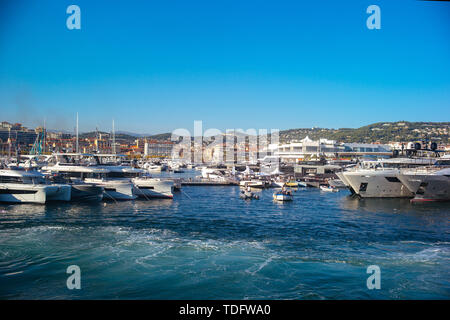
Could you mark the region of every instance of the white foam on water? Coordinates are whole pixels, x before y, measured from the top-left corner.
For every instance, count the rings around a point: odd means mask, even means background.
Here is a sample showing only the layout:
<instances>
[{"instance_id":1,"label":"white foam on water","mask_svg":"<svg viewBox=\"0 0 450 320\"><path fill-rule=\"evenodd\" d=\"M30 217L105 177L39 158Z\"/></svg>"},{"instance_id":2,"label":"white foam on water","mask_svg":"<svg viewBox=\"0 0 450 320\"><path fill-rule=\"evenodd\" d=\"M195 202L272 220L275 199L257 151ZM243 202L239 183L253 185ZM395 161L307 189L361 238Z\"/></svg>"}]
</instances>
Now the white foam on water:
<instances>
[{"instance_id":1,"label":"white foam on water","mask_svg":"<svg viewBox=\"0 0 450 320\"><path fill-rule=\"evenodd\" d=\"M247 269L246 268L246 272L251 274L254 275L260 271L270 263L272 262L272 260L277 258L279 257L275 255L271 255L273 256L268 257L265 261L259 264L257 264ZM253 271L251 270L254 269Z\"/></svg>"}]
</instances>

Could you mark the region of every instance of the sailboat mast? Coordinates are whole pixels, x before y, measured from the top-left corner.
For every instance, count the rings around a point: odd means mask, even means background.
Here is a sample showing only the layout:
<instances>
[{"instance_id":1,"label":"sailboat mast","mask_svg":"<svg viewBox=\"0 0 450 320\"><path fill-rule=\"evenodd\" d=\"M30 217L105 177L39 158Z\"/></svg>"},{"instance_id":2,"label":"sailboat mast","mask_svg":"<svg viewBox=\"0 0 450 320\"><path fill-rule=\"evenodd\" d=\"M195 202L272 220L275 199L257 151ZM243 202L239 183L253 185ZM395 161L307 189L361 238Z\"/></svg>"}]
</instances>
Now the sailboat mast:
<instances>
[{"instance_id":1,"label":"sailboat mast","mask_svg":"<svg viewBox=\"0 0 450 320\"><path fill-rule=\"evenodd\" d=\"M8 159L12 158L11 157L11 130L9 127L8 136Z\"/></svg>"},{"instance_id":2,"label":"sailboat mast","mask_svg":"<svg viewBox=\"0 0 450 320\"><path fill-rule=\"evenodd\" d=\"M44 122L43 135L43 149L42 153L45 154L46 142L46 118L44 118Z\"/></svg>"},{"instance_id":3,"label":"sailboat mast","mask_svg":"<svg viewBox=\"0 0 450 320\"><path fill-rule=\"evenodd\" d=\"M113 133L112 131L113 137L113 147L112 149L114 155L116 152L115 136L114 120L113 118L112 123L112 129Z\"/></svg>"},{"instance_id":4,"label":"sailboat mast","mask_svg":"<svg viewBox=\"0 0 450 320\"><path fill-rule=\"evenodd\" d=\"M78 113L77 111L76 118L76 153L79 153L79 141L78 137L79 133L78 124Z\"/></svg>"}]
</instances>

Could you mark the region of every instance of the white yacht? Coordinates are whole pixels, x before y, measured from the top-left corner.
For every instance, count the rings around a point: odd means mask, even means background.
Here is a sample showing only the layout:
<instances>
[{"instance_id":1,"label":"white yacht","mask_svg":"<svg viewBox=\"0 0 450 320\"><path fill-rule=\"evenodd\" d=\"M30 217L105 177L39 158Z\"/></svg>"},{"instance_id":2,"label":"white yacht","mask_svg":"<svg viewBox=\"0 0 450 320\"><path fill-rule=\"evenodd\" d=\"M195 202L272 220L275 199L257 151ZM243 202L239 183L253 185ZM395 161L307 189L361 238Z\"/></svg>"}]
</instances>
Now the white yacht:
<instances>
[{"instance_id":1,"label":"white yacht","mask_svg":"<svg viewBox=\"0 0 450 320\"><path fill-rule=\"evenodd\" d=\"M162 166L160 165L152 164L148 164L145 166L144 167L148 172L153 173L158 173L162 172Z\"/></svg>"},{"instance_id":2,"label":"white yacht","mask_svg":"<svg viewBox=\"0 0 450 320\"><path fill-rule=\"evenodd\" d=\"M134 194L134 186L132 182L125 180L101 178L86 178L84 181L91 184L102 187L103 189L103 199L108 200L133 200L138 197Z\"/></svg>"},{"instance_id":3,"label":"white yacht","mask_svg":"<svg viewBox=\"0 0 450 320\"><path fill-rule=\"evenodd\" d=\"M431 167L412 169L405 169L398 173L397 177L409 190L415 194L414 201L446 201L450 200L450 159L445 160L439 160Z\"/></svg>"},{"instance_id":4,"label":"white yacht","mask_svg":"<svg viewBox=\"0 0 450 320\"><path fill-rule=\"evenodd\" d=\"M159 178L153 178L147 175L146 174L145 170L140 169L136 168L119 166L114 166L112 167L107 167L110 172L106 175L111 178L112 177L116 179L123 179L127 181L131 181L133 185L133 194L138 197L145 198L173 198L173 194L174 182L170 180L167 180Z\"/></svg>"},{"instance_id":5,"label":"white yacht","mask_svg":"<svg viewBox=\"0 0 450 320\"><path fill-rule=\"evenodd\" d=\"M145 176L142 176L131 179L135 187L134 194L140 197L147 198L173 198L174 182L170 180L166 180L162 179L149 177Z\"/></svg>"},{"instance_id":6,"label":"white yacht","mask_svg":"<svg viewBox=\"0 0 450 320\"><path fill-rule=\"evenodd\" d=\"M122 165L102 165L99 155L95 155L96 159L98 163L97 167L109 170L105 177L120 181L127 181L132 183L133 194L135 197L150 198L173 198L174 182L167 179L153 178L147 175L146 170Z\"/></svg>"},{"instance_id":7,"label":"white yacht","mask_svg":"<svg viewBox=\"0 0 450 320\"><path fill-rule=\"evenodd\" d=\"M264 181L260 180L241 180L239 183L240 187L244 187L259 188L265 188L266 185Z\"/></svg>"},{"instance_id":8,"label":"white yacht","mask_svg":"<svg viewBox=\"0 0 450 320\"><path fill-rule=\"evenodd\" d=\"M173 181L156 178L152 178L146 175L146 170L132 167L128 165L120 165L124 161L117 161L118 155L88 154L57 154L58 158L62 156L68 161L68 156L77 157L77 163L57 163L56 165L44 167L43 170L65 174L71 177L80 179L87 183L103 188L103 199L126 200L132 200L138 197L147 198L173 198Z\"/></svg>"},{"instance_id":9,"label":"white yacht","mask_svg":"<svg viewBox=\"0 0 450 320\"><path fill-rule=\"evenodd\" d=\"M0 169L0 202L25 203L36 203L43 204L49 201L69 201L71 197L71 189L69 185L61 184L48 184L45 179L45 175L33 170L29 170L29 171L19 168Z\"/></svg>"},{"instance_id":10,"label":"white yacht","mask_svg":"<svg viewBox=\"0 0 450 320\"><path fill-rule=\"evenodd\" d=\"M43 167L42 170L51 174L59 174L71 179L72 181L71 185L73 190L73 200L79 200L79 201L108 199L111 200L132 200L138 198L133 193L134 186L131 181L119 179L112 179L108 177L110 170L93 165L82 163L63 163L57 162L56 164Z\"/></svg>"},{"instance_id":11,"label":"white yacht","mask_svg":"<svg viewBox=\"0 0 450 320\"><path fill-rule=\"evenodd\" d=\"M409 168L434 164L433 163L437 160L433 158L422 158L418 159L404 158L393 158L374 161L363 161L360 165L351 170L338 173L338 177L347 185L350 187L353 192L364 198L394 198L413 197L414 193L409 190L396 176L400 172L400 168Z\"/></svg>"}]
</instances>

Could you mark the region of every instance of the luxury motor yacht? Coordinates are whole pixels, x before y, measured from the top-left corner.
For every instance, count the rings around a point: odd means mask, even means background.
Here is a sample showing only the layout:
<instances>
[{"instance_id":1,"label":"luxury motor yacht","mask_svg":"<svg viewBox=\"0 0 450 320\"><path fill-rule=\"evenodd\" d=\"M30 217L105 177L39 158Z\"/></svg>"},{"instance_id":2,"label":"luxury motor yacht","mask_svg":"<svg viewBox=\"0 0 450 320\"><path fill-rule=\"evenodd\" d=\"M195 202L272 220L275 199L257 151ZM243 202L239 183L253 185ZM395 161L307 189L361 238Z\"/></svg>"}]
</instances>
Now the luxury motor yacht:
<instances>
[{"instance_id":1,"label":"luxury motor yacht","mask_svg":"<svg viewBox=\"0 0 450 320\"><path fill-rule=\"evenodd\" d=\"M110 200L132 200L138 197L133 194L134 185L129 181L120 179L112 179L108 177L110 170L93 165L82 163L63 163L57 162L55 165L42 167L42 170L51 174L57 174L70 179L73 193L72 200L81 201L109 199Z\"/></svg>"},{"instance_id":2,"label":"luxury motor yacht","mask_svg":"<svg viewBox=\"0 0 450 320\"><path fill-rule=\"evenodd\" d=\"M46 180L44 175L34 170L25 170L22 168L14 168L10 167L9 169L0 169L0 202L25 203L36 203L43 204L49 201L70 201L71 195L71 189L69 185L63 184L49 184Z\"/></svg>"},{"instance_id":3,"label":"luxury motor yacht","mask_svg":"<svg viewBox=\"0 0 450 320\"><path fill-rule=\"evenodd\" d=\"M90 179L101 178L101 175L107 173L107 170L89 166L87 165L80 165L72 163L59 163L59 162L54 165L42 167L42 171L50 175L54 181L60 181L69 184L71 187L71 201L102 201L105 189L102 187L92 182L90 183L85 179Z\"/></svg>"},{"instance_id":4,"label":"luxury motor yacht","mask_svg":"<svg viewBox=\"0 0 450 320\"><path fill-rule=\"evenodd\" d=\"M363 161L360 166L356 167L351 170L338 173L338 177L347 185L351 188L351 191L364 198L396 198L413 197L414 193L409 190L398 178L397 176L401 168L411 168L429 165L433 164L437 160L433 158L420 158L416 159L408 158L394 158L390 159L385 159L374 161Z\"/></svg>"},{"instance_id":5,"label":"luxury motor yacht","mask_svg":"<svg viewBox=\"0 0 450 320\"><path fill-rule=\"evenodd\" d=\"M167 166L165 164L153 163L147 162L141 166L141 168L146 169L148 172L153 173L160 173L167 170Z\"/></svg>"},{"instance_id":6,"label":"luxury motor yacht","mask_svg":"<svg viewBox=\"0 0 450 320\"><path fill-rule=\"evenodd\" d=\"M133 187L132 186L133 193L136 197L149 198L173 198L174 182L168 179L154 178L148 176L146 170L129 166L117 165L106 165L102 164L99 155L95 155L98 162L97 167L109 170L106 176L107 178L122 181L127 181L132 183Z\"/></svg>"},{"instance_id":7,"label":"luxury motor yacht","mask_svg":"<svg viewBox=\"0 0 450 320\"><path fill-rule=\"evenodd\" d=\"M431 167L412 169L406 169L397 174L398 179L412 192L415 194L413 201L446 201L450 200L450 159L439 160Z\"/></svg>"},{"instance_id":8,"label":"luxury motor yacht","mask_svg":"<svg viewBox=\"0 0 450 320\"><path fill-rule=\"evenodd\" d=\"M147 198L173 198L173 194L174 182L170 180L166 180L158 178L153 178L147 175L146 174L145 170L130 167L120 166L112 166L108 168L109 172L106 177L117 179L122 179L127 181L131 181L133 185L133 194L138 197Z\"/></svg>"},{"instance_id":9,"label":"luxury motor yacht","mask_svg":"<svg viewBox=\"0 0 450 320\"><path fill-rule=\"evenodd\" d=\"M173 198L174 182L170 180L167 180L145 176L142 176L131 179L135 187L134 190L134 194L140 197L147 198Z\"/></svg>"}]
</instances>

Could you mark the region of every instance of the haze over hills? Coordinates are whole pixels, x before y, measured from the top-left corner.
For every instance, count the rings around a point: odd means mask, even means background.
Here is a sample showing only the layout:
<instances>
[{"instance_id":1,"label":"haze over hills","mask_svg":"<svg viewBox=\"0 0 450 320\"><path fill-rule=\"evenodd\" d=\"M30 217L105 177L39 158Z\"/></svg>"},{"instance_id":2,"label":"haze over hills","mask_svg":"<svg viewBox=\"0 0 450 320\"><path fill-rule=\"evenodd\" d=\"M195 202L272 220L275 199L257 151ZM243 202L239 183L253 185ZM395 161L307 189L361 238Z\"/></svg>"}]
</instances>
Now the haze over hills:
<instances>
[{"instance_id":1,"label":"haze over hills","mask_svg":"<svg viewBox=\"0 0 450 320\"><path fill-rule=\"evenodd\" d=\"M286 142L300 140L308 136L313 140L321 138L331 139L340 142L349 142L372 143L377 142L382 143L386 143L394 141L411 141L428 139L428 140L446 144L450 144L450 122L415 122L399 121L397 122L381 122L372 124L358 128L341 128L337 129L323 128L301 128L284 130L280 131L280 142ZM158 140L167 140L171 138L171 133L165 133L153 135L138 134L130 132L121 131L116 133L116 139L133 140L137 138L144 138ZM96 132L81 133L79 137L95 137ZM106 131L101 133L108 134Z\"/></svg>"}]
</instances>

